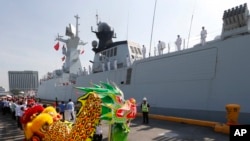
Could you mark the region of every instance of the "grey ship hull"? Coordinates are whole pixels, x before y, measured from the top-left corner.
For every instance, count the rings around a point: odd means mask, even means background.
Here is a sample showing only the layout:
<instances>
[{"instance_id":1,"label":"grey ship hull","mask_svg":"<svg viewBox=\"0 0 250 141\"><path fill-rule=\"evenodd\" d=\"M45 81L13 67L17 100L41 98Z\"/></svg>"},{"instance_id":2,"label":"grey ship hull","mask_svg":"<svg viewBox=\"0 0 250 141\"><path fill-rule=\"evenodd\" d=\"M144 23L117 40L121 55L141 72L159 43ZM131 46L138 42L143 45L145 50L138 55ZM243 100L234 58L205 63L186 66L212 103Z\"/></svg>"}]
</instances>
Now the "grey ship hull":
<instances>
[{"instance_id":1,"label":"grey ship hull","mask_svg":"<svg viewBox=\"0 0 250 141\"><path fill-rule=\"evenodd\" d=\"M221 41L219 40L210 42L203 46L197 45L192 48L180 51L135 61L130 68L124 68L77 77L76 86L90 86L90 82L96 83L109 80L115 82L123 90L126 99L132 97L134 97L139 104L144 96L147 98L151 106L150 113L199 119L226 122L226 114L225 105L234 103L241 105L239 120L240 123L249 123L250 109L249 103L250 95L250 89L249 85L250 81L250 67L249 63L250 57L250 35L246 35L242 36L234 37ZM64 87L54 87L53 82L46 82L41 89L43 94L39 96L43 99L55 99L55 95L62 100L66 100L70 98L76 99L79 94L76 94L71 86Z\"/></svg>"}]
</instances>

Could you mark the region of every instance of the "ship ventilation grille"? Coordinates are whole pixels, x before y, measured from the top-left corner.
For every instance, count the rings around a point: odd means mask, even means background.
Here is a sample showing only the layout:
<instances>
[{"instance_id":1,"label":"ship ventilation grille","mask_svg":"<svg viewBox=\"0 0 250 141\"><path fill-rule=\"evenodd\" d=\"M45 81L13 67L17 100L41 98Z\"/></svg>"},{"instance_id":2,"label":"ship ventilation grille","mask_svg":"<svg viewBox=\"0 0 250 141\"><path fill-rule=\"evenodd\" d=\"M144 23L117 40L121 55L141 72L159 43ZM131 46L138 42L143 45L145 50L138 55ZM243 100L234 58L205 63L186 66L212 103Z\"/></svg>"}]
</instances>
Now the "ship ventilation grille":
<instances>
[{"instance_id":1,"label":"ship ventilation grille","mask_svg":"<svg viewBox=\"0 0 250 141\"><path fill-rule=\"evenodd\" d=\"M131 82L132 68L128 68L130 69L127 69L126 82L126 84L130 84Z\"/></svg>"}]
</instances>

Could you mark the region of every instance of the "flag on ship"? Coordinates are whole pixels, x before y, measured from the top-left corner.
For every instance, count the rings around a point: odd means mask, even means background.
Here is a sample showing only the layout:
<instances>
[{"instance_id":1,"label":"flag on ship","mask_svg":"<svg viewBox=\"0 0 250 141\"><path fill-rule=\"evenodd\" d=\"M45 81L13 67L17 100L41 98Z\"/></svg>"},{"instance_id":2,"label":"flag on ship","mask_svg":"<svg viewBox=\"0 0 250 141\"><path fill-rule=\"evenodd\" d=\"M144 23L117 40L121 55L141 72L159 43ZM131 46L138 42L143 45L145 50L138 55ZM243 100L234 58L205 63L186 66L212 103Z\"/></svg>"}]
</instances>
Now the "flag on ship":
<instances>
[{"instance_id":1,"label":"flag on ship","mask_svg":"<svg viewBox=\"0 0 250 141\"><path fill-rule=\"evenodd\" d=\"M63 62L65 60L65 56L64 56L61 58Z\"/></svg>"},{"instance_id":2,"label":"flag on ship","mask_svg":"<svg viewBox=\"0 0 250 141\"><path fill-rule=\"evenodd\" d=\"M56 51L59 50L59 42L56 42L58 43L54 45L54 48Z\"/></svg>"},{"instance_id":3,"label":"flag on ship","mask_svg":"<svg viewBox=\"0 0 250 141\"><path fill-rule=\"evenodd\" d=\"M80 54L83 54L84 53L84 49L83 49Z\"/></svg>"}]
</instances>

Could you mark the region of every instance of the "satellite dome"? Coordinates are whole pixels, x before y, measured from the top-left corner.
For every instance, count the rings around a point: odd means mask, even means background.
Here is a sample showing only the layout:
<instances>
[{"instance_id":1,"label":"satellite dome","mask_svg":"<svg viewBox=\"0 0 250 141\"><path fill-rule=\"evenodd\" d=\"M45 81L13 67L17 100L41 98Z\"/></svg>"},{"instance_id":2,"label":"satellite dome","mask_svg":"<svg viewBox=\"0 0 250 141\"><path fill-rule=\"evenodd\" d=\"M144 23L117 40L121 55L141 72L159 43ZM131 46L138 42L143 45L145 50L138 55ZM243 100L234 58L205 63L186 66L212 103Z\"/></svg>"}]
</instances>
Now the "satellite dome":
<instances>
[{"instance_id":1,"label":"satellite dome","mask_svg":"<svg viewBox=\"0 0 250 141\"><path fill-rule=\"evenodd\" d=\"M92 47L95 48L97 47L98 43L98 42L94 40L93 42L92 40Z\"/></svg>"},{"instance_id":2,"label":"satellite dome","mask_svg":"<svg viewBox=\"0 0 250 141\"><path fill-rule=\"evenodd\" d=\"M98 32L107 31L111 31L111 28L107 23L103 22L101 23L99 23L98 28Z\"/></svg>"}]
</instances>

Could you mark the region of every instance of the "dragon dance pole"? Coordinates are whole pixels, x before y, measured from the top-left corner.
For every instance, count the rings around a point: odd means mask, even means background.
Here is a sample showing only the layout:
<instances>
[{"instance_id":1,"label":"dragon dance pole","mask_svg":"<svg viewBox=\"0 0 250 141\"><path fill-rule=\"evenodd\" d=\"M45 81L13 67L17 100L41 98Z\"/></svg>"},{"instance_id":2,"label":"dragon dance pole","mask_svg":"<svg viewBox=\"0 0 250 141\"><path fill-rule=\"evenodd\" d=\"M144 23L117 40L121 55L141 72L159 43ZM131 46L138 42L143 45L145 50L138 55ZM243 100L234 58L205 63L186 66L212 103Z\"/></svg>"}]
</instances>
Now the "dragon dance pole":
<instances>
[{"instance_id":1,"label":"dragon dance pole","mask_svg":"<svg viewBox=\"0 0 250 141\"><path fill-rule=\"evenodd\" d=\"M109 128L108 137L108 141L112 141L111 138L111 126L113 125L109 124Z\"/></svg>"}]
</instances>

